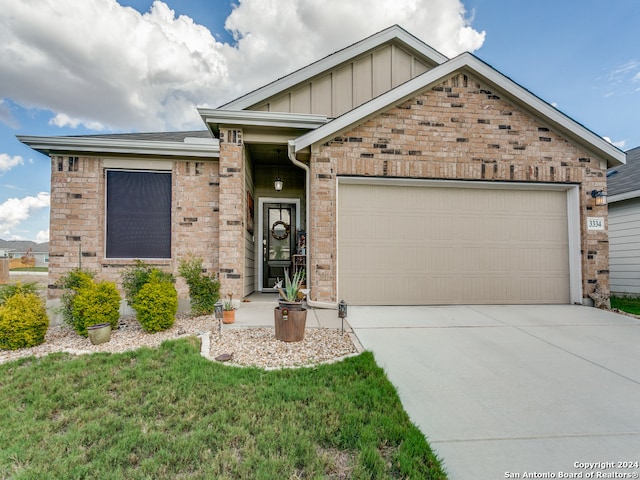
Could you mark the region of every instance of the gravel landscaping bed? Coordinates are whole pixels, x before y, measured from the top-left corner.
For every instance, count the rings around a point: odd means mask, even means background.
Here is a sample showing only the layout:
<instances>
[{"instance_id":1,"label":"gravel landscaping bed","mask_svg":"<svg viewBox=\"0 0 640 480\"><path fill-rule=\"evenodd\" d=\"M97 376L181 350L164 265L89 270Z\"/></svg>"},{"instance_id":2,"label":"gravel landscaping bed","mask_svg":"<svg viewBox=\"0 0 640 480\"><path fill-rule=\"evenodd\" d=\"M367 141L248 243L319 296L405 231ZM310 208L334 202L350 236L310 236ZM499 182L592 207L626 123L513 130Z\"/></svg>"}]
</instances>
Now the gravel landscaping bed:
<instances>
[{"instance_id":1,"label":"gravel landscaping bed","mask_svg":"<svg viewBox=\"0 0 640 480\"><path fill-rule=\"evenodd\" d=\"M224 328L218 333L218 324L213 316L192 317L184 314L179 314L173 327L163 332L152 334L144 332L135 317L124 317L120 319L120 327L112 332L110 341L100 345L92 345L88 338L81 337L66 325L54 326L49 328L43 344L35 347L12 351L0 349L0 363L34 355L38 357L55 352L65 352L75 354L84 354L100 352L118 353L143 347L157 347L164 341L188 335L202 335L205 347L205 357L212 359L224 354L232 354L232 359L228 362L233 364L266 368L276 368L318 364L358 353L358 349L347 332L343 336L338 329L306 328L304 341L289 343L276 340L273 328Z\"/></svg>"}]
</instances>

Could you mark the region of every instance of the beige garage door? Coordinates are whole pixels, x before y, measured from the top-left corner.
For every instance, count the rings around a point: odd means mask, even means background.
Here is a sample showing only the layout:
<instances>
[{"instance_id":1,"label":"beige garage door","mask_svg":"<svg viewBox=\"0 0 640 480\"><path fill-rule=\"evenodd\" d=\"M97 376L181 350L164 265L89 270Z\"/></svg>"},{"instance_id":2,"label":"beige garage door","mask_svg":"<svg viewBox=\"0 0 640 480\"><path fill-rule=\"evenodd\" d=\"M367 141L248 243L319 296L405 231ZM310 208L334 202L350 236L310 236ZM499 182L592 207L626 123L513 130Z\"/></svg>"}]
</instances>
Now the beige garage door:
<instances>
[{"instance_id":1,"label":"beige garage door","mask_svg":"<svg viewBox=\"0 0 640 480\"><path fill-rule=\"evenodd\" d=\"M564 304L570 301L568 246L567 193L562 191L351 184L340 183L339 190L338 233L338 296L349 303L364 305L492 304Z\"/></svg>"}]
</instances>

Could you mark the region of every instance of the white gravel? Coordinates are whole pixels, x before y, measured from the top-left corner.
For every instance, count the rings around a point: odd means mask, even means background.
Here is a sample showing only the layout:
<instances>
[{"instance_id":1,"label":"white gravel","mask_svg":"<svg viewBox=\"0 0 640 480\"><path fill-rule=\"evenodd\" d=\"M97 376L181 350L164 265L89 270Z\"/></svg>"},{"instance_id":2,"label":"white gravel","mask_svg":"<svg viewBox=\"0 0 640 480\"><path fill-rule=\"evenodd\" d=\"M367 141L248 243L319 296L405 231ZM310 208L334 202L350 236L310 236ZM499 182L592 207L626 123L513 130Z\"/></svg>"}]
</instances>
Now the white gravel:
<instances>
[{"instance_id":1,"label":"white gravel","mask_svg":"<svg viewBox=\"0 0 640 480\"><path fill-rule=\"evenodd\" d=\"M153 334L144 332L135 317L124 317L120 319L120 328L111 332L111 341L100 345L92 345L88 338L77 335L68 325L53 326L49 328L43 344L35 347L16 350L0 350L0 363L30 356L40 357L54 352L66 352L74 354L88 354L98 352L118 353L143 347L157 347L164 341L188 335L198 335L203 337L203 345L209 344L208 351L202 352L205 357L213 360L221 354L233 354L230 364L268 368L277 368L319 364L358 353L359 349L346 331L342 336L340 330L319 328L306 328L304 341L298 342L283 342L276 340L273 328L223 328L222 332L218 332L218 324L213 316L192 317L178 313L174 326L166 331Z\"/></svg>"}]
</instances>

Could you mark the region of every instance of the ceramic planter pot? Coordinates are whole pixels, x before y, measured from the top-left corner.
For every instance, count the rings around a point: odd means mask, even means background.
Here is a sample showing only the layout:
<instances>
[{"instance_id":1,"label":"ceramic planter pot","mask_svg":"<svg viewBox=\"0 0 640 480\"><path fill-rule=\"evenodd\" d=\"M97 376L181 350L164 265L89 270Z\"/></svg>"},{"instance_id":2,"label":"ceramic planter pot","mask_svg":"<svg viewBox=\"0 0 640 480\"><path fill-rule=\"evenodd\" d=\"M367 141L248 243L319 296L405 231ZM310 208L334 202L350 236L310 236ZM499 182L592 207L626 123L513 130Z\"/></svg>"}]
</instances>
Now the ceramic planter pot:
<instances>
[{"instance_id":1,"label":"ceramic planter pot","mask_svg":"<svg viewBox=\"0 0 640 480\"><path fill-rule=\"evenodd\" d=\"M224 310L223 313L223 320L222 320L224 324L230 324L235 322L235 310Z\"/></svg>"},{"instance_id":2,"label":"ceramic planter pot","mask_svg":"<svg viewBox=\"0 0 640 480\"><path fill-rule=\"evenodd\" d=\"M111 323L103 323L94 325L87 328L88 334L90 340L93 345L98 345L110 341L111 327Z\"/></svg>"},{"instance_id":3,"label":"ceramic planter pot","mask_svg":"<svg viewBox=\"0 0 640 480\"><path fill-rule=\"evenodd\" d=\"M290 311L296 311L303 310L302 301L294 301L292 302L281 299L280 298L278 302L279 304L279 308L282 309L286 308Z\"/></svg>"},{"instance_id":4,"label":"ceramic planter pot","mask_svg":"<svg viewBox=\"0 0 640 480\"><path fill-rule=\"evenodd\" d=\"M305 332L307 309L291 310L279 307L274 309L275 331L275 335L277 340L288 342L297 342L303 340Z\"/></svg>"}]
</instances>

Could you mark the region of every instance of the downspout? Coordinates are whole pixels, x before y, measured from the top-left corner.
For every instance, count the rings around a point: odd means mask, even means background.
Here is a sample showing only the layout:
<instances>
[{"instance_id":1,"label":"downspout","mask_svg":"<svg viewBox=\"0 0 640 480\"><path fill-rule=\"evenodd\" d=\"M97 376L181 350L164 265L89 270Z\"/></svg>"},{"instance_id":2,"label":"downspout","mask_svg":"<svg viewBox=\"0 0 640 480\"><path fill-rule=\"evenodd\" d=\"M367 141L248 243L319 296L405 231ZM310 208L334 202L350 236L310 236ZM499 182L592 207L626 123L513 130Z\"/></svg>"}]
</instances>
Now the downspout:
<instances>
[{"instance_id":1,"label":"downspout","mask_svg":"<svg viewBox=\"0 0 640 480\"><path fill-rule=\"evenodd\" d=\"M288 140L288 156L293 165L303 169L305 172L305 223L307 231L306 244L306 266L307 264L306 274L309 287L311 283L310 279L309 254L313 237L309 232L310 226L310 167L297 159L295 155L295 144L293 140ZM311 292L307 296L307 304L311 307L315 308L334 309L338 308L337 303L320 302L312 300L310 296Z\"/></svg>"}]
</instances>

